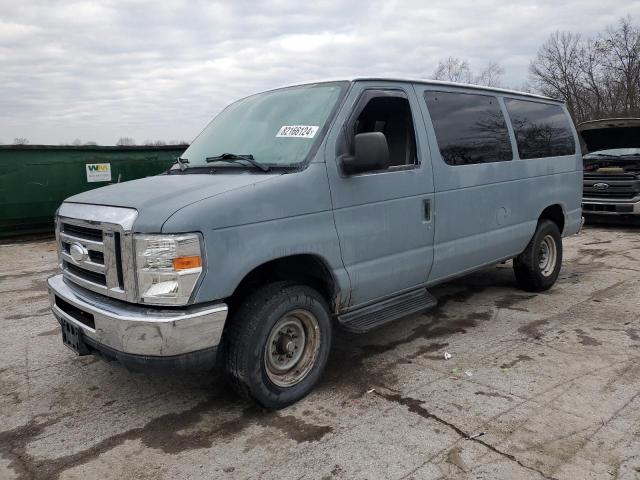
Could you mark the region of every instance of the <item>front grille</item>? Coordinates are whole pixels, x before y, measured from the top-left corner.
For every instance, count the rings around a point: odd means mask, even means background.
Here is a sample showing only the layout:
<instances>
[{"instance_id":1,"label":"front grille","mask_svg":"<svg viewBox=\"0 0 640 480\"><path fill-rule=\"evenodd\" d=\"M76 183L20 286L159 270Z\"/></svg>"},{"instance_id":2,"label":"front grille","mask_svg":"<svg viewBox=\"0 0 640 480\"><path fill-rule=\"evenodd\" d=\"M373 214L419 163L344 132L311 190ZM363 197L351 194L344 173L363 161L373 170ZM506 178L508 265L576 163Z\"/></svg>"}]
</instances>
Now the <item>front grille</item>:
<instances>
[{"instance_id":1,"label":"front grille","mask_svg":"<svg viewBox=\"0 0 640 480\"><path fill-rule=\"evenodd\" d=\"M631 200L640 196L640 180L635 174L625 173L584 173L583 195L585 199L592 199L616 201L617 200Z\"/></svg>"},{"instance_id":2,"label":"front grille","mask_svg":"<svg viewBox=\"0 0 640 480\"><path fill-rule=\"evenodd\" d=\"M56 233L59 246L60 261L66 280L93 291L112 297L132 302L136 300L135 280L133 276L133 264L131 227L137 215L135 210L116 207L70 204L61 205L58 215ZM102 219L110 219L104 223Z\"/></svg>"},{"instance_id":3,"label":"front grille","mask_svg":"<svg viewBox=\"0 0 640 480\"><path fill-rule=\"evenodd\" d=\"M98 229L85 227L67 223L62 224L62 232L80 239L84 239L93 241L102 242L103 240L103 234L102 230Z\"/></svg>"},{"instance_id":4,"label":"front grille","mask_svg":"<svg viewBox=\"0 0 640 480\"><path fill-rule=\"evenodd\" d=\"M96 272L79 267L71 263L67 262L63 262L63 268L68 271L72 274L83 279L100 285L107 286L106 275L103 273Z\"/></svg>"},{"instance_id":5,"label":"front grille","mask_svg":"<svg viewBox=\"0 0 640 480\"><path fill-rule=\"evenodd\" d=\"M632 199L640 194L632 191L627 191L603 190L605 191L598 190L586 189L585 187L584 196L588 198L598 198L625 199Z\"/></svg>"},{"instance_id":6,"label":"front grille","mask_svg":"<svg viewBox=\"0 0 640 480\"><path fill-rule=\"evenodd\" d=\"M104 265L104 254L103 252L95 251L89 251L89 258L91 262L99 264Z\"/></svg>"}]
</instances>

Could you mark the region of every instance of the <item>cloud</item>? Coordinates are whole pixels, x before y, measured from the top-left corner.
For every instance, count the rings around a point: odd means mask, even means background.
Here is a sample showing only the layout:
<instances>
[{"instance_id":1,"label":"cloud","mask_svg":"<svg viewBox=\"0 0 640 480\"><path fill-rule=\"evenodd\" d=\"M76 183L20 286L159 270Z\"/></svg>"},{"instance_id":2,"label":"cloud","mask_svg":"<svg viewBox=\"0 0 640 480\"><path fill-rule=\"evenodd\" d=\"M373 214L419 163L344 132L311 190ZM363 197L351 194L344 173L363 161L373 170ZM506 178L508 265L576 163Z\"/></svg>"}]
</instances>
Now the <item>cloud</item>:
<instances>
[{"instance_id":1,"label":"cloud","mask_svg":"<svg viewBox=\"0 0 640 480\"><path fill-rule=\"evenodd\" d=\"M11 142L14 137L28 137L32 143L62 143L78 138L112 145L120 136L131 136L141 142L147 139L192 139L217 111L233 100L261 90L312 79L360 75L430 76L440 58L460 56L478 68L493 60L505 67L505 82L516 87L526 80L528 66L538 47L554 30L570 30L592 35L627 13L640 19L640 3L588 0L505 2L501 0L365 1L342 2L334 1L298 2L281 0L218 2L193 1L153 2L130 0L109 0L98 2L35 0L28 2L0 1L0 142Z\"/></svg>"}]
</instances>

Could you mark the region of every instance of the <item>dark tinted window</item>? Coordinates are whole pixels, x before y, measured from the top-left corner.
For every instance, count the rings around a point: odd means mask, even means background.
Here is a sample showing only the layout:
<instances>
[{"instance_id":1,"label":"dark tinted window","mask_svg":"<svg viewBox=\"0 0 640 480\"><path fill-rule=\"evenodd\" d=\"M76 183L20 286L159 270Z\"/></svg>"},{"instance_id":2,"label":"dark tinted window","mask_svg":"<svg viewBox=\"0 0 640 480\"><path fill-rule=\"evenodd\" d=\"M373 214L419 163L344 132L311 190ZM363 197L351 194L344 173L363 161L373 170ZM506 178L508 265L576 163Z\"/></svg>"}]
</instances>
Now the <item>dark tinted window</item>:
<instances>
[{"instance_id":1,"label":"dark tinted window","mask_svg":"<svg viewBox=\"0 0 640 480\"><path fill-rule=\"evenodd\" d=\"M464 165L491 162L507 161L512 159L512 152L506 123L496 98L492 96L471 94L427 91L425 97L441 154L445 162L451 165Z\"/></svg>"},{"instance_id":2,"label":"dark tinted window","mask_svg":"<svg viewBox=\"0 0 640 480\"><path fill-rule=\"evenodd\" d=\"M575 143L568 117L559 105L553 105L530 101L506 99L506 105L515 133L520 158L525 159L570 155L575 153Z\"/></svg>"}]
</instances>

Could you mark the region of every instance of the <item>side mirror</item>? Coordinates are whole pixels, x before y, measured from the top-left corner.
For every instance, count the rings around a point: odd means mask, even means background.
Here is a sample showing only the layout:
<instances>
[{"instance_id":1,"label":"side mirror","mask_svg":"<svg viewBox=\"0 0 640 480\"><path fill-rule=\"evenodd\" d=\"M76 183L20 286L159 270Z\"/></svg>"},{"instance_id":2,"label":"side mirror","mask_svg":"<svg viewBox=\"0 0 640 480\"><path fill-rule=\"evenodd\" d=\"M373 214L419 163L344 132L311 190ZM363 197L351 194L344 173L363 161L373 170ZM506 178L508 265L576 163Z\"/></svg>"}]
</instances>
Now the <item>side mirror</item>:
<instances>
[{"instance_id":1,"label":"side mirror","mask_svg":"<svg viewBox=\"0 0 640 480\"><path fill-rule=\"evenodd\" d=\"M341 161L343 170L347 174L355 174L368 171L383 170L389 167L390 162L388 145L384 134L380 132L369 132L355 135L354 140L355 151L353 156L344 156Z\"/></svg>"}]
</instances>

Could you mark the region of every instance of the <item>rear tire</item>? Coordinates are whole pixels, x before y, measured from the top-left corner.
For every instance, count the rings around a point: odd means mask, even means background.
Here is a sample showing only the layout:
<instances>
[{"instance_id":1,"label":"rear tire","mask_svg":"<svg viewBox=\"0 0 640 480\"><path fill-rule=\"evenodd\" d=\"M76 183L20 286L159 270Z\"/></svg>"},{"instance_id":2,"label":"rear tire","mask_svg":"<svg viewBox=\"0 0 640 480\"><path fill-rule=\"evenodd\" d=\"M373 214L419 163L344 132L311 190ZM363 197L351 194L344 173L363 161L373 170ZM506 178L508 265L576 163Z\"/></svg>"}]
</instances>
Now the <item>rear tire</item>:
<instances>
[{"instance_id":1,"label":"rear tire","mask_svg":"<svg viewBox=\"0 0 640 480\"><path fill-rule=\"evenodd\" d=\"M280 409L306 396L321 377L327 362L332 340L332 326L329 307L323 297L315 289L302 285L297 285L286 282L278 282L260 288L246 298L231 319L225 338L224 366L238 392L243 396L251 399L267 409Z\"/></svg>"},{"instance_id":2,"label":"rear tire","mask_svg":"<svg viewBox=\"0 0 640 480\"><path fill-rule=\"evenodd\" d=\"M525 249L513 262L514 270L517 282L524 290L535 292L547 291L556 281L562 264L562 241L560 232L557 225L549 220L541 220L538 225L533 237Z\"/></svg>"}]
</instances>

